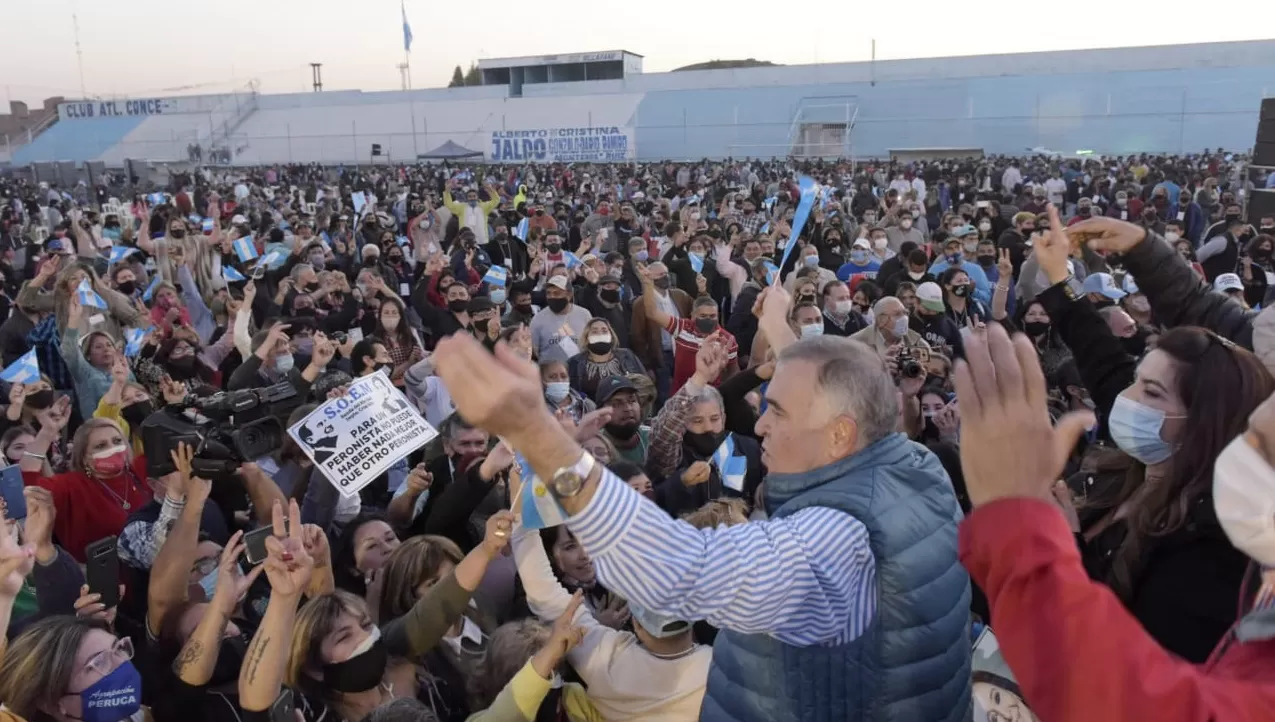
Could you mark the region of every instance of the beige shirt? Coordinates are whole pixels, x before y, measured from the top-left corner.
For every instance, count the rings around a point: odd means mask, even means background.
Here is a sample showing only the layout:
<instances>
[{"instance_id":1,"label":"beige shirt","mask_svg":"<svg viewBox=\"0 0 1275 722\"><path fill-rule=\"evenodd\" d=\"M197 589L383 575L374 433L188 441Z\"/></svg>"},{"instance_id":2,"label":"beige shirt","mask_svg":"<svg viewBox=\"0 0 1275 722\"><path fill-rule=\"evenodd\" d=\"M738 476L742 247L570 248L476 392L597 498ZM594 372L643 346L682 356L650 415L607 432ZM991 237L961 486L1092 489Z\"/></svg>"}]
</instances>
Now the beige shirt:
<instances>
[{"instance_id":1,"label":"beige shirt","mask_svg":"<svg viewBox=\"0 0 1275 722\"><path fill-rule=\"evenodd\" d=\"M850 336L851 340L859 341L875 348L880 355L884 356L890 344L875 325L871 325ZM927 352L931 350L929 344L915 331L909 330L906 336L907 346L924 348Z\"/></svg>"}]
</instances>

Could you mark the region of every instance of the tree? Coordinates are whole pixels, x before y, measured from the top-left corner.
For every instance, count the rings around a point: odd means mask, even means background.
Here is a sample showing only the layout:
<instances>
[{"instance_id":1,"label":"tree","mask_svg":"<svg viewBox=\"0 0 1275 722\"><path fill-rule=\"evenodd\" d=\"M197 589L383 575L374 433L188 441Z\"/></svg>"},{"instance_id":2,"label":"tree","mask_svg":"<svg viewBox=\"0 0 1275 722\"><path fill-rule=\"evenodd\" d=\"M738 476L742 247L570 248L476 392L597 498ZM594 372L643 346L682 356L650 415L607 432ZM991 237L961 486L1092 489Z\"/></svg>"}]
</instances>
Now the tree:
<instances>
[{"instance_id":1,"label":"tree","mask_svg":"<svg viewBox=\"0 0 1275 722\"><path fill-rule=\"evenodd\" d=\"M449 88L454 87L460 87L466 84L464 75L460 65L455 66L453 74L448 86Z\"/></svg>"},{"instance_id":2,"label":"tree","mask_svg":"<svg viewBox=\"0 0 1275 722\"><path fill-rule=\"evenodd\" d=\"M478 86L482 84L481 78L481 74L476 63L472 63L464 77L464 84L467 86Z\"/></svg>"}]
</instances>

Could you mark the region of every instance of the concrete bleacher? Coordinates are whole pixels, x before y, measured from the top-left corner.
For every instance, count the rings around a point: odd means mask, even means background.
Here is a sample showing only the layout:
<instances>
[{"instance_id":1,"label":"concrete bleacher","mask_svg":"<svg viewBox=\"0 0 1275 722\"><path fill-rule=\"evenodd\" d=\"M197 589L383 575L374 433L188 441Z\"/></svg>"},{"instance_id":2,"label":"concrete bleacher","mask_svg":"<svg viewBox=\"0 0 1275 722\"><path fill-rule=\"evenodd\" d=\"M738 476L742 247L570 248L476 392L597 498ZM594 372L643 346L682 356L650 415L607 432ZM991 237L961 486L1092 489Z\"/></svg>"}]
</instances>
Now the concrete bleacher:
<instances>
[{"instance_id":1,"label":"concrete bleacher","mask_svg":"<svg viewBox=\"0 0 1275 722\"><path fill-rule=\"evenodd\" d=\"M104 154L145 121L144 117L99 118L90 123L59 122L50 127L27 144L15 150L12 161L14 165L23 165L37 161L70 160L81 161L95 159Z\"/></svg>"}]
</instances>

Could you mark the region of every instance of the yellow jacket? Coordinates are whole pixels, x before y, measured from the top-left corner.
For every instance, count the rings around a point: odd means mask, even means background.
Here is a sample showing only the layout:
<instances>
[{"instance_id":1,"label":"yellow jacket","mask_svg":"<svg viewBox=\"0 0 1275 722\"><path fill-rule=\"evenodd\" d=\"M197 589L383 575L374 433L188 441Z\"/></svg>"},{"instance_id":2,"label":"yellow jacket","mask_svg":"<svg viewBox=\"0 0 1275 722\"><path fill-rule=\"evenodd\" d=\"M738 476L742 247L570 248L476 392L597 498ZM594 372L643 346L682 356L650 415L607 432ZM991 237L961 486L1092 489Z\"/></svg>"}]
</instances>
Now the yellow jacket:
<instances>
[{"instance_id":1,"label":"yellow jacket","mask_svg":"<svg viewBox=\"0 0 1275 722\"><path fill-rule=\"evenodd\" d=\"M539 676L529 661L504 688L487 710L471 715L466 722L532 722L535 718L540 705L551 688L551 682ZM562 700L569 719L573 722L605 722L588 697L582 686L570 682L564 686Z\"/></svg>"},{"instance_id":2,"label":"yellow jacket","mask_svg":"<svg viewBox=\"0 0 1275 722\"><path fill-rule=\"evenodd\" d=\"M133 451L135 456L144 454L144 445L140 436L134 438L131 434L130 426L123 416L120 405L106 403L105 396L100 400L93 417L116 421L125 437L132 439Z\"/></svg>"}]
</instances>

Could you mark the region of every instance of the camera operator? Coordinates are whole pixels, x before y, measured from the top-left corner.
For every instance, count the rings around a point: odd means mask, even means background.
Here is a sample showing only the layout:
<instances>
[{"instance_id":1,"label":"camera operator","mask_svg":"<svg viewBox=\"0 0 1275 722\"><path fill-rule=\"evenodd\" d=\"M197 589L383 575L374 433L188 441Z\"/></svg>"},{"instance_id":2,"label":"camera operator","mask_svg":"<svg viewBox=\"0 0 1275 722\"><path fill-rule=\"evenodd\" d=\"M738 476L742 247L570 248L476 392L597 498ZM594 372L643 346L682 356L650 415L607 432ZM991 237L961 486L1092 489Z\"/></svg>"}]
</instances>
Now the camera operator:
<instances>
[{"instance_id":1,"label":"camera operator","mask_svg":"<svg viewBox=\"0 0 1275 722\"><path fill-rule=\"evenodd\" d=\"M872 325L849 337L875 348L880 355L887 356L890 349L901 343L912 348L923 347L928 353L930 346L916 331L909 329L908 310L899 299L892 296L886 296L877 301L873 308L874 321Z\"/></svg>"}]
</instances>

